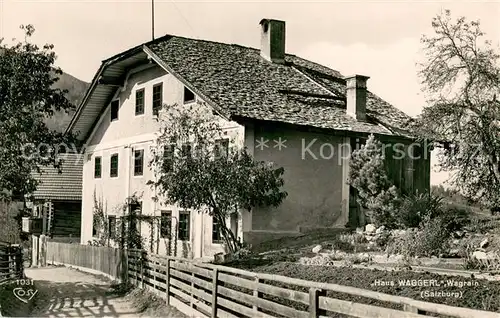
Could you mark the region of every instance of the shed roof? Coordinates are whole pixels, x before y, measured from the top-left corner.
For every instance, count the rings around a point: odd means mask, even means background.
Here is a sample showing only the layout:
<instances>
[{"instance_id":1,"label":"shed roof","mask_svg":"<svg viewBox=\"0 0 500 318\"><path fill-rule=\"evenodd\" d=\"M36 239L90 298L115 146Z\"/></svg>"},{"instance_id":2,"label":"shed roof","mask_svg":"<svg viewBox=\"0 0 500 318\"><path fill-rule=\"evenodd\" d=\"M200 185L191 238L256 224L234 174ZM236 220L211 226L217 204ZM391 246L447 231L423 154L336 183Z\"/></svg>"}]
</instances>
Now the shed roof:
<instances>
[{"instance_id":1,"label":"shed roof","mask_svg":"<svg viewBox=\"0 0 500 318\"><path fill-rule=\"evenodd\" d=\"M66 200L70 201L75 200L81 200L82 194L83 162L84 156L79 154L63 154L58 157L59 162L59 166L50 166L41 168L41 173L33 172L34 177L40 182L36 190L33 194L33 198L36 200Z\"/></svg>"}]
</instances>

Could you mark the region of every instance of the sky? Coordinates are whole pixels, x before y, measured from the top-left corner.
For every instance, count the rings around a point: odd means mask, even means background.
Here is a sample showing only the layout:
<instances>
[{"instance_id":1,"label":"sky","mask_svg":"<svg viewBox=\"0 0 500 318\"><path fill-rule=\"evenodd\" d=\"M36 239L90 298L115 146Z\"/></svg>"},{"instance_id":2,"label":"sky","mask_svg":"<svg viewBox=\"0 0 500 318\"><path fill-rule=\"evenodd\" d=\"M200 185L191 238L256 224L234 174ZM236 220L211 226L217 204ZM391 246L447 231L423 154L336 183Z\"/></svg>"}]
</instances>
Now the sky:
<instances>
[{"instance_id":1,"label":"sky","mask_svg":"<svg viewBox=\"0 0 500 318\"><path fill-rule=\"evenodd\" d=\"M431 21L434 16L448 8L454 16L463 16L471 20L479 19L483 30L495 46L500 44L500 0L490 1L305 1L205 1L155 0L155 37L170 34L259 48L260 42L259 21L263 18L272 18L286 21L286 51L335 69L345 75L360 74L369 76L368 88L381 97L412 116L418 115L426 104L417 74L417 63L422 61L420 38L424 34L432 34ZM33 24L36 30L32 41L38 44L52 43L58 56L57 63L64 71L82 80L90 82L103 59L152 39L151 0L120 1L62 0L0 0L0 37L7 41L24 36L18 27L22 24ZM447 179L448 173L439 173L434 168L431 178L431 184L441 184Z\"/></svg>"}]
</instances>

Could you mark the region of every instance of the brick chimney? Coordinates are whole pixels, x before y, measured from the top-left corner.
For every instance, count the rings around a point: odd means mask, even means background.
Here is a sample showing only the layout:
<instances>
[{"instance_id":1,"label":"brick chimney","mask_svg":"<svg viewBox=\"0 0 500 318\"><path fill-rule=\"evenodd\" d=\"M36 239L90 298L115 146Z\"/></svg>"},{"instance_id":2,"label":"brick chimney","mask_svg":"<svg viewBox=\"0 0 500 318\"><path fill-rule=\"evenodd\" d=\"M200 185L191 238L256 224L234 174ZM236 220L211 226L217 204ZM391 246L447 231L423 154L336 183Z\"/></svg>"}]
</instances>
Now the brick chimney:
<instances>
[{"instance_id":1,"label":"brick chimney","mask_svg":"<svg viewBox=\"0 0 500 318\"><path fill-rule=\"evenodd\" d=\"M285 22L277 20L269 19L263 19L260 21L261 29L261 56L267 60L274 63L283 64L285 56Z\"/></svg>"},{"instance_id":2,"label":"brick chimney","mask_svg":"<svg viewBox=\"0 0 500 318\"><path fill-rule=\"evenodd\" d=\"M360 121L365 121L366 119L367 88L366 82L370 77L361 75L354 75L346 77L346 94L347 114L351 116Z\"/></svg>"}]
</instances>

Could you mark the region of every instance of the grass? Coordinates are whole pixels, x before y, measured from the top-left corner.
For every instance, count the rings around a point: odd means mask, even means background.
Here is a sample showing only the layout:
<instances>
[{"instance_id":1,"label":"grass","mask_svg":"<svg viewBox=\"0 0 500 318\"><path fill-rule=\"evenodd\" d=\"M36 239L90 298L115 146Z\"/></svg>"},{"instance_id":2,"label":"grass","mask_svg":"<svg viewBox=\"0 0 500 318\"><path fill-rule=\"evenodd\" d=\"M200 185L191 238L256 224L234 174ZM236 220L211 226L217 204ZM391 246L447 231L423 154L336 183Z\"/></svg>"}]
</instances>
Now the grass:
<instances>
[{"instance_id":1,"label":"grass","mask_svg":"<svg viewBox=\"0 0 500 318\"><path fill-rule=\"evenodd\" d=\"M331 230L326 231L320 231L313 233L305 233L301 235L297 235L296 237L285 237L278 239L263 242L252 247L252 251L256 253L260 253L268 251L288 249L293 250L298 248L303 249L307 247L330 242L334 242L338 241L339 233Z\"/></svg>"},{"instance_id":2,"label":"grass","mask_svg":"<svg viewBox=\"0 0 500 318\"><path fill-rule=\"evenodd\" d=\"M136 309L143 315L150 317L178 317L180 318L189 317L173 307L165 305L165 300L145 290L139 289L135 289L128 293L125 299L133 304Z\"/></svg>"}]
</instances>

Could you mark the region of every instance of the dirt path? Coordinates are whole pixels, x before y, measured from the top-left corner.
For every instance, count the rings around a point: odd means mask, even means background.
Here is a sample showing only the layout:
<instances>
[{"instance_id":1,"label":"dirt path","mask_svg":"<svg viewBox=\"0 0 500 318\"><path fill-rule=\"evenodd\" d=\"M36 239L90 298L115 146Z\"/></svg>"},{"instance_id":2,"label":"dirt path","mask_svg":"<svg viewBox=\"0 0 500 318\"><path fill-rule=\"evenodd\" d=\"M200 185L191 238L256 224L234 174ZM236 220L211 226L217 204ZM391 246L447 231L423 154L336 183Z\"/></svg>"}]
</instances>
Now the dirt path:
<instances>
[{"instance_id":1,"label":"dirt path","mask_svg":"<svg viewBox=\"0 0 500 318\"><path fill-rule=\"evenodd\" d=\"M131 304L122 296L117 296L110 287L110 282L99 279L95 276L72 269L64 267L51 267L47 268L25 269L27 277L34 280L39 293L36 302L36 308L32 315L34 317L148 317L143 315Z\"/></svg>"}]
</instances>

